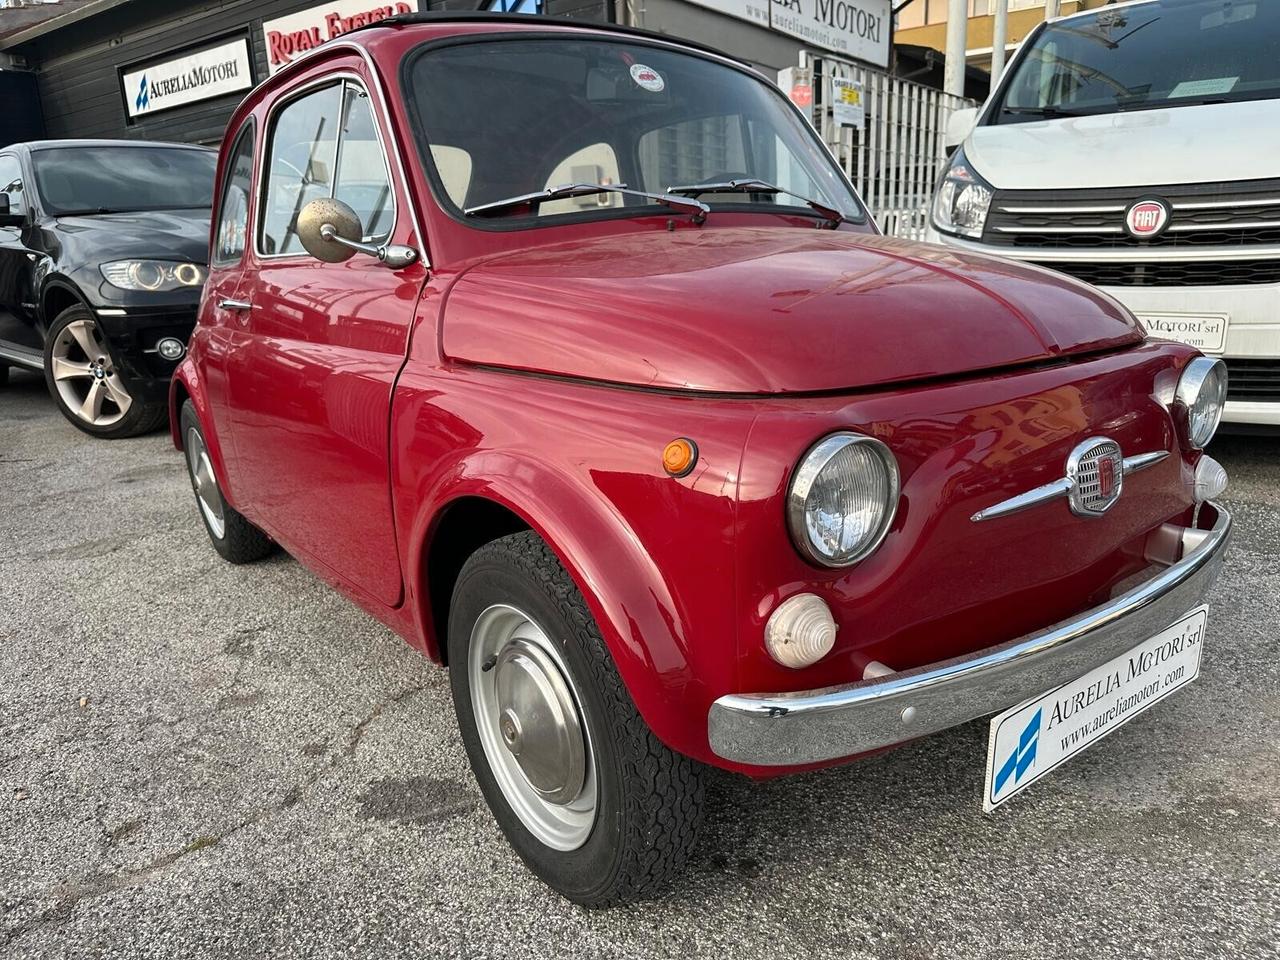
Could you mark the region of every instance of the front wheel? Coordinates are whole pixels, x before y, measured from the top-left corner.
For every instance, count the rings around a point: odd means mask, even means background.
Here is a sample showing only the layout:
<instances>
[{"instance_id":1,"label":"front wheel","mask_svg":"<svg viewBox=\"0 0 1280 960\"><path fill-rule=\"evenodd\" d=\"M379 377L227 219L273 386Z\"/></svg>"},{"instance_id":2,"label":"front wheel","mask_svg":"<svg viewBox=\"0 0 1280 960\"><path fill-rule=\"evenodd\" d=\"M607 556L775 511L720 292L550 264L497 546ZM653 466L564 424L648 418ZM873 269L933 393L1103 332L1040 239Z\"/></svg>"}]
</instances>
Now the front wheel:
<instances>
[{"instance_id":1,"label":"front wheel","mask_svg":"<svg viewBox=\"0 0 1280 960\"><path fill-rule=\"evenodd\" d=\"M662 745L639 715L579 591L544 541L529 531L502 538L479 549L463 566L453 594L449 624L450 681L463 740L480 788L505 835L533 872L568 899L595 908L638 899L661 887L686 861L700 824L704 792L702 767Z\"/></svg>"},{"instance_id":2,"label":"front wheel","mask_svg":"<svg viewBox=\"0 0 1280 960\"><path fill-rule=\"evenodd\" d=\"M59 410L74 426L91 435L109 439L128 437L154 431L165 421L167 413L165 403L146 404L134 398L116 370L94 315L89 309L80 304L60 312L47 334L44 356L44 370L47 387Z\"/></svg>"}]
</instances>

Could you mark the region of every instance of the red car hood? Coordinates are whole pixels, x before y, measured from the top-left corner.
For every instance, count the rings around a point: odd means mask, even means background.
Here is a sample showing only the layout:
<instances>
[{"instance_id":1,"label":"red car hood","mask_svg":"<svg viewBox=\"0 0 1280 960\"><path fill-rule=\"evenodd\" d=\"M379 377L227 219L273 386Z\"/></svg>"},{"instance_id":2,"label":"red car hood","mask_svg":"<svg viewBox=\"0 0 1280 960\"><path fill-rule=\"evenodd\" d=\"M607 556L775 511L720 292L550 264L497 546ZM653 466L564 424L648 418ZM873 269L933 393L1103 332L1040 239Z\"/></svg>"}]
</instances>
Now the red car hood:
<instances>
[{"instance_id":1,"label":"red car hood","mask_svg":"<svg viewBox=\"0 0 1280 960\"><path fill-rule=\"evenodd\" d=\"M863 387L998 368L1137 343L1144 336L1131 317L1113 301L1078 282L1044 270L940 247L851 232L796 228L709 227L596 238L529 250L483 262L465 272L448 292L442 343L447 356L465 362L648 387L732 393L779 394Z\"/></svg>"}]
</instances>

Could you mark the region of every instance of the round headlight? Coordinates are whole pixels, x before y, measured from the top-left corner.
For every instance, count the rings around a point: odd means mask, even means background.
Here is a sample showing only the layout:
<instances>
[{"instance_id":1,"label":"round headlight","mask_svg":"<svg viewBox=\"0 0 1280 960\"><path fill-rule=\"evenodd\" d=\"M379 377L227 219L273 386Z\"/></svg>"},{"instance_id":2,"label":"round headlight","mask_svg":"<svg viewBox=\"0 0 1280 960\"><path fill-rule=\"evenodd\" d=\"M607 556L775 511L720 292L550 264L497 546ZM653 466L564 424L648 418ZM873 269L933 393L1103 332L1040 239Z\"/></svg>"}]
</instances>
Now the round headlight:
<instances>
[{"instance_id":1,"label":"round headlight","mask_svg":"<svg viewBox=\"0 0 1280 960\"><path fill-rule=\"evenodd\" d=\"M158 290L164 283L166 278L164 268L153 261L138 261L133 263L129 272L130 277L139 288L151 291Z\"/></svg>"},{"instance_id":2,"label":"round headlight","mask_svg":"<svg viewBox=\"0 0 1280 960\"><path fill-rule=\"evenodd\" d=\"M1194 448L1203 449L1213 437L1220 422L1227 393L1227 370L1222 360L1205 357L1197 357L1186 366L1179 381L1175 395L1175 402L1185 411L1187 439Z\"/></svg>"},{"instance_id":3,"label":"round headlight","mask_svg":"<svg viewBox=\"0 0 1280 960\"><path fill-rule=\"evenodd\" d=\"M887 533L895 512L900 485L896 462L888 448L876 439L843 431L823 438L803 456L792 480L788 496L788 523L795 544L804 557L822 566L839 567L849 566L873 552Z\"/></svg>"}]
</instances>

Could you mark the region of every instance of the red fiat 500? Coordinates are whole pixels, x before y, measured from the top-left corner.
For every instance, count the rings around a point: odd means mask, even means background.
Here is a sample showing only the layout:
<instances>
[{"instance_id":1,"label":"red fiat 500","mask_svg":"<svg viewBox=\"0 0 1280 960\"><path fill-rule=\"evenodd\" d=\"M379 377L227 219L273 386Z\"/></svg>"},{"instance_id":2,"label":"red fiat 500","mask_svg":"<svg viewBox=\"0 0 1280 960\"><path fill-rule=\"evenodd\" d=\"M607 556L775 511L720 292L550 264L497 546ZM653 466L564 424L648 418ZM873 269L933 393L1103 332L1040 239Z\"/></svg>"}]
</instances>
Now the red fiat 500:
<instances>
[{"instance_id":1,"label":"red fiat 500","mask_svg":"<svg viewBox=\"0 0 1280 960\"><path fill-rule=\"evenodd\" d=\"M634 898L662 882L688 855L700 817L706 764L761 778L840 762L996 712L983 799L991 807L1196 674L1206 615L1199 602L1219 569L1230 517L1209 501L1225 486L1223 470L1202 451L1216 430L1226 384L1222 365L1185 346L1148 339L1123 306L1077 281L1028 266L882 237L804 116L754 71L713 51L639 32L530 18L420 15L394 19L327 44L262 84L234 114L220 159L210 271L198 326L171 393L175 443L186 453L200 512L216 549L230 562L254 561L279 544L425 653L449 667L461 734L481 789L507 837L534 871L567 897L594 906Z\"/></svg>"}]
</instances>

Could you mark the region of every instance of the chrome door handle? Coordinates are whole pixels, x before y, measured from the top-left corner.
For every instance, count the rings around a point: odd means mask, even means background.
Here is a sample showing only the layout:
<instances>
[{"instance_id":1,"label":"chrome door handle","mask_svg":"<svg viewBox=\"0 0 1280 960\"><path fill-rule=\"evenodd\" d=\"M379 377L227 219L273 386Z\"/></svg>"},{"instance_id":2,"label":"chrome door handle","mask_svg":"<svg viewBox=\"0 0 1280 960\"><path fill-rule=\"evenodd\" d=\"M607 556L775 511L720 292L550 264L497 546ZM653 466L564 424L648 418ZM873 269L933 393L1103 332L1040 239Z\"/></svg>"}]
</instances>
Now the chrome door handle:
<instances>
[{"instance_id":1,"label":"chrome door handle","mask_svg":"<svg viewBox=\"0 0 1280 960\"><path fill-rule=\"evenodd\" d=\"M220 299L217 305L219 309L236 312L246 312L252 310L252 303L245 301L230 299Z\"/></svg>"}]
</instances>

